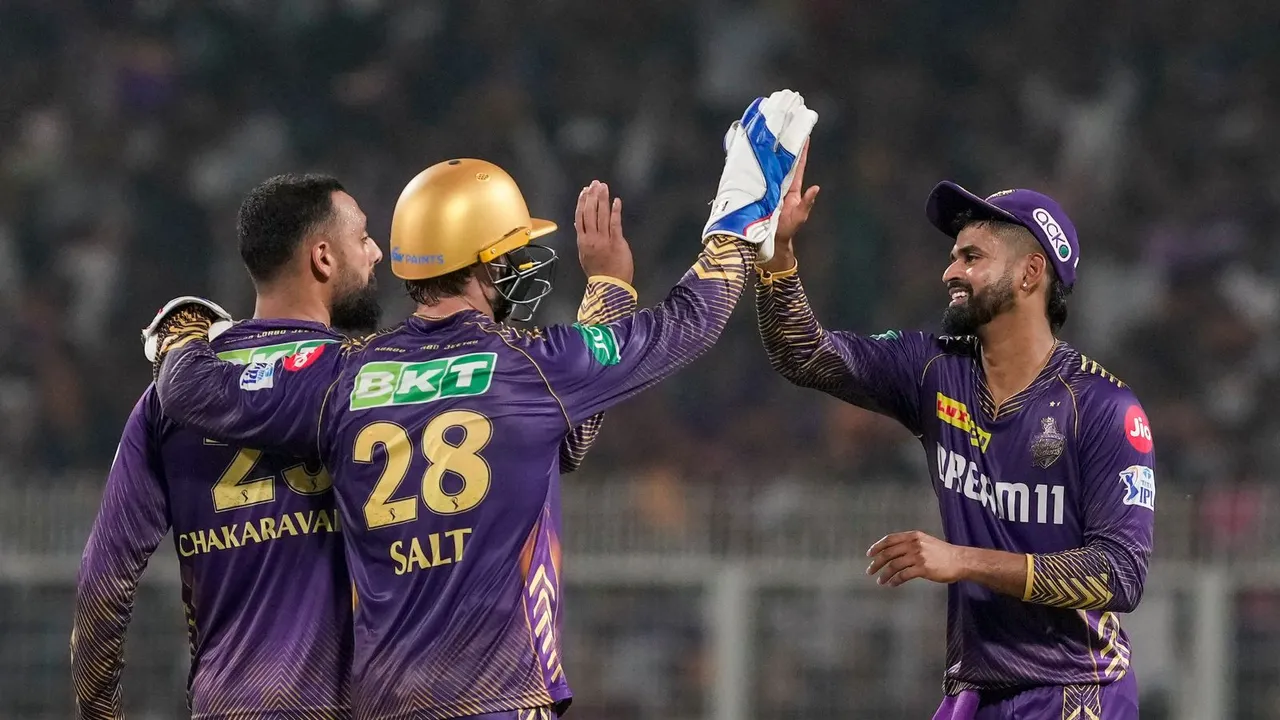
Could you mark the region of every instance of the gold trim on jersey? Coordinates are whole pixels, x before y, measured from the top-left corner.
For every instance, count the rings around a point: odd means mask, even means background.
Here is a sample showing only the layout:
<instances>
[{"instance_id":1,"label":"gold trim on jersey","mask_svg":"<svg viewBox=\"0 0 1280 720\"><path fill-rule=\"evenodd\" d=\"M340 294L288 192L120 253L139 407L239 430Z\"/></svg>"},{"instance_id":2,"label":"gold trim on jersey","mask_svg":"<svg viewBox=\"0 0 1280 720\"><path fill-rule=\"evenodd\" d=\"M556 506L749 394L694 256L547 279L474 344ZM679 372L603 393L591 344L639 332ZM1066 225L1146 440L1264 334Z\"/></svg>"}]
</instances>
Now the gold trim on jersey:
<instances>
[{"instance_id":1,"label":"gold trim on jersey","mask_svg":"<svg viewBox=\"0 0 1280 720\"><path fill-rule=\"evenodd\" d=\"M1080 354L1081 362L1080 370L1088 374L1097 375L1107 380L1120 388L1126 387L1125 383L1109 372L1096 361L1082 354Z\"/></svg>"},{"instance_id":2,"label":"gold trim on jersey","mask_svg":"<svg viewBox=\"0 0 1280 720\"><path fill-rule=\"evenodd\" d=\"M1101 720L1101 686L1094 684L1086 685L1069 685L1063 686L1063 705L1062 720Z\"/></svg>"},{"instance_id":3,"label":"gold trim on jersey","mask_svg":"<svg viewBox=\"0 0 1280 720\"><path fill-rule=\"evenodd\" d=\"M770 271L757 264L756 269L759 283L766 286L771 285L777 280L786 278L797 274L798 270L798 261L794 260L790 268L779 271Z\"/></svg>"},{"instance_id":4,"label":"gold trim on jersey","mask_svg":"<svg viewBox=\"0 0 1280 720\"><path fill-rule=\"evenodd\" d=\"M631 296L633 300L638 300L638 293L632 285L620 279L606 275L592 275L587 278L587 284L589 288L592 283L602 283L612 285L620 288L628 292Z\"/></svg>"}]
</instances>

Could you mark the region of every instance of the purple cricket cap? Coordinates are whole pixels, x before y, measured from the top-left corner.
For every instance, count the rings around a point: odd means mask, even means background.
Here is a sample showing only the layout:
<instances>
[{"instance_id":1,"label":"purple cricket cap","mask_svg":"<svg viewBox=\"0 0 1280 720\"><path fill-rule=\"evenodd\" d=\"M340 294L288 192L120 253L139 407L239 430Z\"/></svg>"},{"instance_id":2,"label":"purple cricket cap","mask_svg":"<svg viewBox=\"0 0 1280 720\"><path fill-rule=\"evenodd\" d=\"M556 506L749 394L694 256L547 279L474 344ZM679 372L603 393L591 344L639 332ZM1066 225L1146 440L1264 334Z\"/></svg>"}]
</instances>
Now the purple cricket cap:
<instances>
[{"instance_id":1,"label":"purple cricket cap","mask_svg":"<svg viewBox=\"0 0 1280 720\"><path fill-rule=\"evenodd\" d=\"M953 238L957 235L953 228L955 218L964 211L972 211L976 218L1006 221L1025 227L1034 235L1052 262L1059 279L1068 289L1074 286L1079 256L1079 243L1074 225L1058 203L1046 195L1027 189L1002 190L984 199L949 181L942 181L931 191L925 211L931 223L944 233Z\"/></svg>"}]
</instances>

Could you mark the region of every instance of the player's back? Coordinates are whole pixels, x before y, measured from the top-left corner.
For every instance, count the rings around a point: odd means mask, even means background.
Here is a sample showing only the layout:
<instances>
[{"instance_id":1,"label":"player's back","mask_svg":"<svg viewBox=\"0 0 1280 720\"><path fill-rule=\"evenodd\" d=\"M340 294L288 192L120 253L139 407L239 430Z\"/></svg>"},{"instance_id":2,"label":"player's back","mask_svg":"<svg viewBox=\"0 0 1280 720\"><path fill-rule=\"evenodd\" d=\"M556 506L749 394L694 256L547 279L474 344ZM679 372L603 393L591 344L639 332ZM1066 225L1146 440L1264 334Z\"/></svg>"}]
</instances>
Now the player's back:
<instances>
[{"instance_id":1,"label":"player's back","mask_svg":"<svg viewBox=\"0 0 1280 720\"><path fill-rule=\"evenodd\" d=\"M339 718L348 716L351 645L351 594L330 478L318 462L215 443L158 415L155 431L182 578L182 589L193 658L189 687L194 718ZM252 320L235 324L213 343L221 358L241 363L286 356L310 347L324 346L342 339L320 324L291 320ZM271 382L269 377L245 375L241 385Z\"/></svg>"},{"instance_id":2,"label":"player's back","mask_svg":"<svg viewBox=\"0 0 1280 720\"><path fill-rule=\"evenodd\" d=\"M538 341L539 331L524 333L500 325L470 310L436 321L415 316L350 355L325 407L322 453L338 480L336 494L346 525L357 596L353 705L358 718L447 718L565 703L570 695L560 663L559 445L571 427L565 410L525 346Z\"/></svg>"}]
</instances>

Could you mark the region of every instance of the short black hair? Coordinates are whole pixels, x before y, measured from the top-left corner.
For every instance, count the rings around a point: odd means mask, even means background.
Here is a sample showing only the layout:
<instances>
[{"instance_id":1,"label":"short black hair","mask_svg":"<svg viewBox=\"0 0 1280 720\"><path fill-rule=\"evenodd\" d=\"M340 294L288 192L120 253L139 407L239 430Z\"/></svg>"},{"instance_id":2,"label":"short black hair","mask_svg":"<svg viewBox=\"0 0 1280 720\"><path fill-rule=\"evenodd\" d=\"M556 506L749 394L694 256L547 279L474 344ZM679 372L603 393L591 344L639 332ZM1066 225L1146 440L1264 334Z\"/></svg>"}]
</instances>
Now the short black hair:
<instances>
[{"instance_id":1,"label":"short black hair","mask_svg":"<svg viewBox=\"0 0 1280 720\"><path fill-rule=\"evenodd\" d=\"M1030 230L1019 224L965 210L958 214L953 220L951 226L954 235L959 235L960 231L972 225L984 225L992 227L999 235L1014 242L1018 242L1027 253L1038 252L1045 255L1050 272L1047 293L1046 314L1052 334L1057 335L1067 320L1068 314L1067 299L1070 295L1072 289L1064 284L1059 277L1055 267Z\"/></svg>"},{"instance_id":2,"label":"short black hair","mask_svg":"<svg viewBox=\"0 0 1280 720\"><path fill-rule=\"evenodd\" d=\"M445 298L458 296L463 294L475 268L475 264L436 277L417 280L405 280L405 286L409 296L417 303L423 305L433 304Z\"/></svg>"},{"instance_id":3,"label":"short black hair","mask_svg":"<svg viewBox=\"0 0 1280 720\"><path fill-rule=\"evenodd\" d=\"M255 283L269 282L276 278L296 252L302 240L330 220L333 213L332 193L346 190L335 177L319 174L283 174L268 179L251 190L244 199L239 209L237 223L239 249L242 259Z\"/></svg>"}]
</instances>

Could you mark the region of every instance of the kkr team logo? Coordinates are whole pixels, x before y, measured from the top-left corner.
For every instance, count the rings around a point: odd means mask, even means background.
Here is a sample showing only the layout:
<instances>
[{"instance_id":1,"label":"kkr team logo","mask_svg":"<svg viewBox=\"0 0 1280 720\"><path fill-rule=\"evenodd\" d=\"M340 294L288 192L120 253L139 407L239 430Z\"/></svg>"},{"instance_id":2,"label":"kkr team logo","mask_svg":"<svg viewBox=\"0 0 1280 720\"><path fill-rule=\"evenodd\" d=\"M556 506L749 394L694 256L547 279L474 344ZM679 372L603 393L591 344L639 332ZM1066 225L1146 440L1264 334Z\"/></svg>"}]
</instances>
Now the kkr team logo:
<instances>
[{"instance_id":1,"label":"kkr team logo","mask_svg":"<svg viewBox=\"0 0 1280 720\"><path fill-rule=\"evenodd\" d=\"M1147 466L1133 465L1120 472L1119 477L1125 487L1124 505L1139 506L1154 511L1155 482L1153 469Z\"/></svg>"},{"instance_id":2,"label":"kkr team logo","mask_svg":"<svg viewBox=\"0 0 1280 720\"><path fill-rule=\"evenodd\" d=\"M1031 446L1034 464L1041 469L1048 469L1064 452L1066 437L1056 428L1056 419L1052 417L1042 418L1042 432L1034 437Z\"/></svg>"},{"instance_id":3,"label":"kkr team logo","mask_svg":"<svg viewBox=\"0 0 1280 720\"><path fill-rule=\"evenodd\" d=\"M496 362L496 353L486 352L436 359L424 362L375 362L364 364L357 374L350 398L350 410L359 410L380 407L429 403L440 399L480 395L489 391Z\"/></svg>"}]
</instances>

